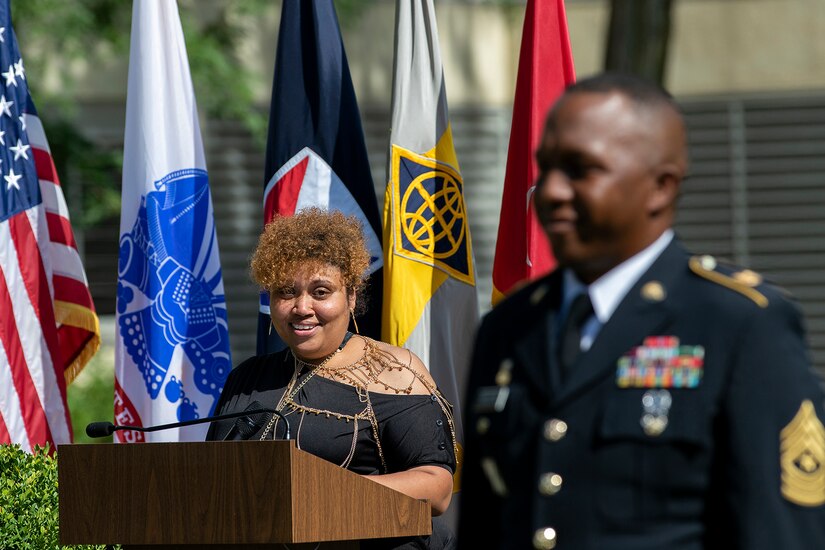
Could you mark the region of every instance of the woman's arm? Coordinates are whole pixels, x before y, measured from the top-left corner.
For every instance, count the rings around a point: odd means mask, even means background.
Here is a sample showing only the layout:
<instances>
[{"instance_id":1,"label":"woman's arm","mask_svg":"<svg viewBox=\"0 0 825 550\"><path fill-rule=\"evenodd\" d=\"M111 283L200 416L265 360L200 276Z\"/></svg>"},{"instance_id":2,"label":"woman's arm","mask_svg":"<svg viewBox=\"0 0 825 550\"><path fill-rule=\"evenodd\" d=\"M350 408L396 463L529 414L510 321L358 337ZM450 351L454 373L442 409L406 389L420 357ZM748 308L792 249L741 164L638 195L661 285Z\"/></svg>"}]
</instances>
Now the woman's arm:
<instances>
[{"instance_id":1,"label":"woman's arm","mask_svg":"<svg viewBox=\"0 0 825 550\"><path fill-rule=\"evenodd\" d=\"M445 512L451 500L453 485L452 476L448 470L439 466L425 465L412 468L406 471L379 475L369 475L365 477L414 498L421 499L429 499L432 507L432 515L437 516Z\"/></svg>"}]
</instances>

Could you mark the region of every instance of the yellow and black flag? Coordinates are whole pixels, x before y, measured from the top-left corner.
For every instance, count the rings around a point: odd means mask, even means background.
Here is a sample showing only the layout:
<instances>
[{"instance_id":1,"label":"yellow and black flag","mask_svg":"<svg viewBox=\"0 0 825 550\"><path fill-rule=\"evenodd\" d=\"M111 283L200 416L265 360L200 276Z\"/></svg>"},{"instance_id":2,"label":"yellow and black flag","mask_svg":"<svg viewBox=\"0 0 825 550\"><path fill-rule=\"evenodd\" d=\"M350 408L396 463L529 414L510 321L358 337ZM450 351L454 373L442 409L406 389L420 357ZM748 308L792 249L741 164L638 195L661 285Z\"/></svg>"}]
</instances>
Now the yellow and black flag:
<instances>
[{"instance_id":1,"label":"yellow and black flag","mask_svg":"<svg viewBox=\"0 0 825 550\"><path fill-rule=\"evenodd\" d=\"M432 0L397 0L391 140L388 162L388 180L384 210L384 289L382 337L387 342L410 349L426 363L443 394L454 406L459 442L461 437L459 397L467 369L478 318L478 307L475 266L462 178L452 139L434 10Z\"/></svg>"}]
</instances>

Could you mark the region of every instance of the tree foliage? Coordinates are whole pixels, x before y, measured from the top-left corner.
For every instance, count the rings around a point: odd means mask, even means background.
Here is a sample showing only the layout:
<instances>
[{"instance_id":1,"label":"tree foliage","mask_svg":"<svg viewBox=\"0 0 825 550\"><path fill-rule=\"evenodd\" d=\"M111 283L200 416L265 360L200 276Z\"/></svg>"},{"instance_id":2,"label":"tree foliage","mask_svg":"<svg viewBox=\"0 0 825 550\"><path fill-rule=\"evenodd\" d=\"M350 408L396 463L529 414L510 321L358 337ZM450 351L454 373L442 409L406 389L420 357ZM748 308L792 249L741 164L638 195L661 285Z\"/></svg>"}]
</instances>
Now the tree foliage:
<instances>
[{"instance_id":1,"label":"tree foliage","mask_svg":"<svg viewBox=\"0 0 825 550\"><path fill-rule=\"evenodd\" d=\"M27 70L31 92L40 112L58 172L68 200L75 228L90 228L120 213L121 148L107 149L96 143L86 132L79 114L77 88L88 69L113 63L125 63L128 58L132 3L124 0L11 0L13 22ZM239 45L251 32L260 17L280 10L281 3L270 0L177 0L199 109L209 118L241 121L263 146L266 119L255 104L253 85L263 77L253 72L241 57ZM354 21L376 0L334 0L342 27ZM491 2L506 4L519 0L487 0ZM52 92L54 83L59 81L58 92Z\"/></svg>"},{"instance_id":2,"label":"tree foliage","mask_svg":"<svg viewBox=\"0 0 825 550\"><path fill-rule=\"evenodd\" d=\"M90 227L119 212L122 150L104 150L86 135L78 113L76 91L85 71L97 64L124 62L128 59L132 4L121 0L12 0L13 22L27 69L31 91L40 112L59 174L71 206L74 198L79 198L80 205L75 204L72 213L75 226ZM207 117L240 120L254 135L263 136L266 121L254 107L253 84L257 77L239 57L239 44L249 31L251 25L264 10L278 7L265 0L180 0L178 4L198 105ZM60 82L58 93L52 93L46 82Z\"/></svg>"}]
</instances>

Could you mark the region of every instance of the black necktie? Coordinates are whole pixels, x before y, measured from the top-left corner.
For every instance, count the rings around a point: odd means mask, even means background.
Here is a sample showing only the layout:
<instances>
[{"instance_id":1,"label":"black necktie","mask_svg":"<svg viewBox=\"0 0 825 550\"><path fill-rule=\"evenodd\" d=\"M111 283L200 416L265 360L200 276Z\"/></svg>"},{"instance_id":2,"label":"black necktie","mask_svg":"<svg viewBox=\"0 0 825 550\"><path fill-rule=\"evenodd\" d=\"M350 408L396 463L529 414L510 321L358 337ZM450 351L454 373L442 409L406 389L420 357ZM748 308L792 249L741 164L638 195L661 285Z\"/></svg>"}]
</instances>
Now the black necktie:
<instances>
[{"instance_id":1,"label":"black necktie","mask_svg":"<svg viewBox=\"0 0 825 550\"><path fill-rule=\"evenodd\" d=\"M575 363L581 352L581 330L583 325L588 318L593 315L593 309L588 292L580 293L572 302L560 334L559 358L562 368L562 375L565 379Z\"/></svg>"}]
</instances>

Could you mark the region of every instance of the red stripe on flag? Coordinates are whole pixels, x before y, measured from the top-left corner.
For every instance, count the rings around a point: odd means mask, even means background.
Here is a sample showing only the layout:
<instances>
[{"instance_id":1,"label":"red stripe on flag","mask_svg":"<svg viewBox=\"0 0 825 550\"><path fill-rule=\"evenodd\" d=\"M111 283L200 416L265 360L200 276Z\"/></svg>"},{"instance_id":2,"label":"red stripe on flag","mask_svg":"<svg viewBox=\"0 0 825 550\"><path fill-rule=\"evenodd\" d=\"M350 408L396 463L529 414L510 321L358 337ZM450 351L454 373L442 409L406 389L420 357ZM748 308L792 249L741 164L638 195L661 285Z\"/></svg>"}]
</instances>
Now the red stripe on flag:
<instances>
[{"instance_id":1,"label":"red stripe on flag","mask_svg":"<svg viewBox=\"0 0 825 550\"><path fill-rule=\"evenodd\" d=\"M46 215L49 233L49 237L52 242L62 244L77 249L76 243L74 239L70 221L59 214L47 211Z\"/></svg>"},{"instance_id":2,"label":"red stripe on flag","mask_svg":"<svg viewBox=\"0 0 825 550\"><path fill-rule=\"evenodd\" d=\"M11 437L1 412L0 412L0 445L6 445L11 444Z\"/></svg>"},{"instance_id":3,"label":"red stripe on flag","mask_svg":"<svg viewBox=\"0 0 825 550\"><path fill-rule=\"evenodd\" d=\"M60 185L53 159L48 151L36 148L32 148L36 170L39 179L49 181L55 183L56 185Z\"/></svg>"},{"instance_id":4,"label":"red stripe on flag","mask_svg":"<svg viewBox=\"0 0 825 550\"><path fill-rule=\"evenodd\" d=\"M10 368L14 387L17 394L28 439L33 444L42 444L53 441L46 419L46 415L36 391L26 360L21 343L11 298L4 273L0 265L0 309L4 312L0 317L0 336Z\"/></svg>"},{"instance_id":5,"label":"red stripe on flag","mask_svg":"<svg viewBox=\"0 0 825 550\"><path fill-rule=\"evenodd\" d=\"M290 216L294 215L301 187L302 186L309 161L309 155L307 155L297 164L279 179L272 187L269 193L264 200L264 220L265 224L270 222L277 215L286 216Z\"/></svg>"},{"instance_id":6,"label":"red stripe on flag","mask_svg":"<svg viewBox=\"0 0 825 550\"><path fill-rule=\"evenodd\" d=\"M53 304L47 277L43 263L40 250L27 215L17 215L9 219L11 236L17 250L19 264L24 283L44 336L63 404L65 419L71 439L71 421L67 402L64 370L65 366L60 362L60 353Z\"/></svg>"},{"instance_id":7,"label":"red stripe on flag","mask_svg":"<svg viewBox=\"0 0 825 550\"><path fill-rule=\"evenodd\" d=\"M88 288L85 283L73 278L55 274L53 277L53 286L56 300L72 303L89 309L94 312L94 305Z\"/></svg>"}]
</instances>

